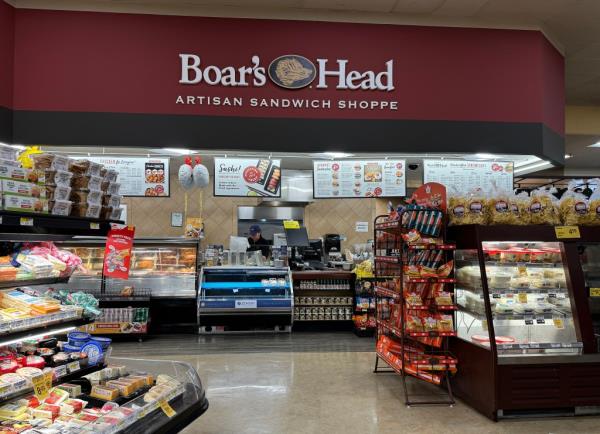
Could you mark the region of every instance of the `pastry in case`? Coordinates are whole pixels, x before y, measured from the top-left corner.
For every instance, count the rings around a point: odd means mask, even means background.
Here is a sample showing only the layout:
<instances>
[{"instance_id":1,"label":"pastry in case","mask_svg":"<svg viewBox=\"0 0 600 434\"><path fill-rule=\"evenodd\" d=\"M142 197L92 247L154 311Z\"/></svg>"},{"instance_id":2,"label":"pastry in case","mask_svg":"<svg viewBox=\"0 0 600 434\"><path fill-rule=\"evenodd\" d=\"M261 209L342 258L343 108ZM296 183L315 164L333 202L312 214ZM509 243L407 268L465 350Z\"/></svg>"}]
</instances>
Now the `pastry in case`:
<instances>
[{"instance_id":1,"label":"pastry in case","mask_svg":"<svg viewBox=\"0 0 600 434\"><path fill-rule=\"evenodd\" d=\"M4 193L2 201L4 210L31 213L48 213L48 200L39 198L22 196L8 193Z\"/></svg>"},{"instance_id":2,"label":"pastry in case","mask_svg":"<svg viewBox=\"0 0 600 434\"><path fill-rule=\"evenodd\" d=\"M13 180L2 180L1 183L2 192L5 193L41 198L43 199L46 198L46 189L38 184L29 182Z\"/></svg>"}]
</instances>

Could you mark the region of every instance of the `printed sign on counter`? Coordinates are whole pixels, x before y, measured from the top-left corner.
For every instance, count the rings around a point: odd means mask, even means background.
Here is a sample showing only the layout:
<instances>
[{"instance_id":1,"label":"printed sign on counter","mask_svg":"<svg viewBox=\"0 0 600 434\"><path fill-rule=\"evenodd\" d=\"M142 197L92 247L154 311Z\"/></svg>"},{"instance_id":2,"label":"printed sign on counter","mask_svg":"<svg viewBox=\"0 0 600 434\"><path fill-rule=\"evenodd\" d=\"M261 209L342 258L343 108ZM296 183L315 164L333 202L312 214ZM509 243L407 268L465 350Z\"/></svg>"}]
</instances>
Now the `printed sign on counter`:
<instances>
[{"instance_id":1,"label":"printed sign on counter","mask_svg":"<svg viewBox=\"0 0 600 434\"><path fill-rule=\"evenodd\" d=\"M277 159L249 159L215 158L214 196L225 196L244 197L248 196L281 197L281 162Z\"/></svg>"},{"instance_id":2,"label":"printed sign on counter","mask_svg":"<svg viewBox=\"0 0 600 434\"><path fill-rule=\"evenodd\" d=\"M146 158L134 157L130 158L112 157L88 157L89 160L102 164L107 168L115 170L119 172L117 182L121 184L120 189L120 195L125 196L164 197L169 196L169 158Z\"/></svg>"},{"instance_id":3,"label":"printed sign on counter","mask_svg":"<svg viewBox=\"0 0 600 434\"><path fill-rule=\"evenodd\" d=\"M424 183L433 182L439 183L447 187L448 196L452 196L455 193L464 194L475 188L479 188L483 186L491 186L495 184L497 188L510 192L513 192L513 173L514 167L512 162L488 161L446 160L429 160L427 158L424 162Z\"/></svg>"},{"instance_id":4,"label":"printed sign on counter","mask_svg":"<svg viewBox=\"0 0 600 434\"><path fill-rule=\"evenodd\" d=\"M315 198L353 198L376 197L401 197L406 195L406 185L405 160L379 160L367 161L347 160L333 161L315 160L313 164L313 185Z\"/></svg>"},{"instance_id":5,"label":"printed sign on counter","mask_svg":"<svg viewBox=\"0 0 600 434\"><path fill-rule=\"evenodd\" d=\"M128 279L131 263L131 254L135 230L133 226L115 224L111 224L111 229L108 234L106 244L104 257L103 272L105 276L122 279Z\"/></svg>"}]
</instances>

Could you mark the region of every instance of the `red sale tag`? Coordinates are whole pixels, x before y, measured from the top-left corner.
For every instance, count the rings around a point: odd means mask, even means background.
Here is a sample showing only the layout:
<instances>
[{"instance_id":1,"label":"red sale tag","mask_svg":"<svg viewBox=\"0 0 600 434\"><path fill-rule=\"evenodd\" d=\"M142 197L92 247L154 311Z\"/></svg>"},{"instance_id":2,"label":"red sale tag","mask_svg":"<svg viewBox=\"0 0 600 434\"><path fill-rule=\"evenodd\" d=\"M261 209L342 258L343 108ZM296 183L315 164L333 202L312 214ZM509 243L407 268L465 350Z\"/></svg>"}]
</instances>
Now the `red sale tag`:
<instances>
[{"instance_id":1,"label":"red sale tag","mask_svg":"<svg viewBox=\"0 0 600 434\"><path fill-rule=\"evenodd\" d=\"M128 279L131 262L131 250L132 250L135 228L132 226L112 224L107 238L105 250L103 271L105 276L110 277L124 279Z\"/></svg>"}]
</instances>

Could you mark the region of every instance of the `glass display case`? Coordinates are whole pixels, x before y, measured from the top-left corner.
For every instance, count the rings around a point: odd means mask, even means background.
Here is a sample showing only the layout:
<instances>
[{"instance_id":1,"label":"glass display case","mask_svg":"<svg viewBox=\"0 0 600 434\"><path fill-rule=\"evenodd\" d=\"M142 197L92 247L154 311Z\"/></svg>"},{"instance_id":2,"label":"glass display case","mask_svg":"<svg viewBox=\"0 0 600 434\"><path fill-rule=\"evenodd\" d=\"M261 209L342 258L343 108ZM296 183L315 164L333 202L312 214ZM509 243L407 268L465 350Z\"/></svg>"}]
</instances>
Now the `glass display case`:
<instances>
[{"instance_id":1,"label":"glass display case","mask_svg":"<svg viewBox=\"0 0 600 434\"><path fill-rule=\"evenodd\" d=\"M458 250L455 255L456 277L456 295L459 308L457 315L457 331L460 338L489 349L492 329L494 334L499 357L511 356L561 354L581 354L583 343L577 339L573 318L570 293L566 280L565 267L561 255L561 242L482 242L484 270L480 268L477 250ZM492 321L489 322L486 310L489 306ZM482 276L485 272L487 291L484 287Z\"/></svg>"},{"instance_id":2,"label":"glass display case","mask_svg":"<svg viewBox=\"0 0 600 434\"><path fill-rule=\"evenodd\" d=\"M201 268L198 301L198 321L201 333L207 333L248 330L265 329L276 331L291 331L293 307L293 285L289 267L250 267L216 266Z\"/></svg>"},{"instance_id":3,"label":"glass display case","mask_svg":"<svg viewBox=\"0 0 600 434\"><path fill-rule=\"evenodd\" d=\"M589 304L591 315L592 323L598 349L600 352L600 243L579 243L578 247L583 275L585 282L586 293L589 297Z\"/></svg>"},{"instance_id":4,"label":"glass display case","mask_svg":"<svg viewBox=\"0 0 600 434\"><path fill-rule=\"evenodd\" d=\"M600 244L600 228L580 227L574 238L566 238L552 226L465 225L448 228L448 239L456 242L455 262L457 310L456 314L457 336L450 342L450 350L458 358L461 368L452 379L452 391L462 400L492 419L507 417L548 415L574 415L600 408L600 358L594 337L590 307L590 293L596 284L598 252L594 246Z\"/></svg>"}]
</instances>

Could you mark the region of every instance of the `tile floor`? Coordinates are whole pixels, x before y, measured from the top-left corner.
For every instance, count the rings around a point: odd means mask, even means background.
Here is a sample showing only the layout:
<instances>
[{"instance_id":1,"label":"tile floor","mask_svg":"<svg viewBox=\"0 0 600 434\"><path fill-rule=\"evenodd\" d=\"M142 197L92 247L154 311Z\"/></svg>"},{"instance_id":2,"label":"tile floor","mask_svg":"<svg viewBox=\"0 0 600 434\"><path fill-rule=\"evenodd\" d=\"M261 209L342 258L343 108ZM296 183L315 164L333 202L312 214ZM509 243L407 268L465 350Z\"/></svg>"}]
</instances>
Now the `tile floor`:
<instances>
[{"instance_id":1,"label":"tile floor","mask_svg":"<svg viewBox=\"0 0 600 434\"><path fill-rule=\"evenodd\" d=\"M177 356L167 355L159 349L165 345L135 344L115 344L114 355L186 361L196 368L203 382L210 404L207 412L184 430L182 434L308 434L327 433L336 434L407 433L466 434L473 433L582 434L600 433L600 417L563 418L492 422L460 402L455 407L405 408L400 377L394 374L373 374L374 353L366 351L342 350L337 345L325 351L294 351L252 352L253 344L241 352L240 345L233 345L233 351L227 350L229 336L214 337L211 345L218 345L222 350L203 354L202 345L195 336L178 341ZM436 388L414 380L410 388L416 393L436 393ZM330 340L360 339L341 335L331 335ZM150 346L158 349L157 354L145 353ZM258 338L268 342L270 337ZM300 341L307 337L293 338Z\"/></svg>"}]
</instances>

